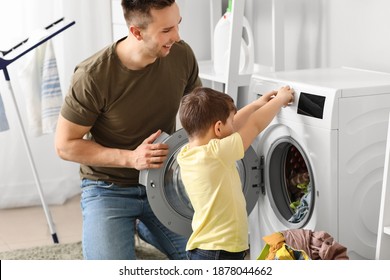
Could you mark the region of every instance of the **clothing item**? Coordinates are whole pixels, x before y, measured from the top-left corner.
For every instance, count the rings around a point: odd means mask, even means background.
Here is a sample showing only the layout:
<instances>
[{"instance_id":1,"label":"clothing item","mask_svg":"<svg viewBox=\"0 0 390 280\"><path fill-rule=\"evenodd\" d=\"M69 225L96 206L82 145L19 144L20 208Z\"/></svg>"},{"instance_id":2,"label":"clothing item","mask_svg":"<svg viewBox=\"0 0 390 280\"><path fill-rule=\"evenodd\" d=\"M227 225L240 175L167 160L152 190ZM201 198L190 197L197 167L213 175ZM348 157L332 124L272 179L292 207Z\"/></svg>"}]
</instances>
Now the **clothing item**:
<instances>
[{"instance_id":1,"label":"clothing item","mask_svg":"<svg viewBox=\"0 0 390 280\"><path fill-rule=\"evenodd\" d=\"M139 220L137 219L135 223L135 225L138 236L139 237L144 241L152 245L161 252L165 254L166 255L168 255L164 248L162 247L156 237L156 235L155 237L146 226L146 225Z\"/></svg>"},{"instance_id":2,"label":"clothing item","mask_svg":"<svg viewBox=\"0 0 390 280\"><path fill-rule=\"evenodd\" d=\"M187 251L187 258L190 260L244 260L244 259L246 255L246 251L233 253L222 250L210 250L192 249L194 250Z\"/></svg>"},{"instance_id":3,"label":"clothing item","mask_svg":"<svg viewBox=\"0 0 390 280\"><path fill-rule=\"evenodd\" d=\"M266 259L270 260L283 258L288 259L289 255L295 259L307 259L309 258L315 260L348 260L349 258L346 253L348 249L334 241L332 236L323 231L314 231L303 229L291 229L275 233L262 237L266 244L258 258L259 259Z\"/></svg>"},{"instance_id":4,"label":"clothing item","mask_svg":"<svg viewBox=\"0 0 390 280\"><path fill-rule=\"evenodd\" d=\"M260 260L309 260L310 258L307 253L303 250L296 249L290 246L285 243L285 238L281 232L276 232L272 234L262 238L266 243L261 253L257 259Z\"/></svg>"},{"instance_id":5,"label":"clothing item","mask_svg":"<svg viewBox=\"0 0 390 280\"><path fill-rule=\"evenodd\" d=\"M268 247L267 255L263 257L265 258L263 259L271 260L275 259L276 255L276 252L283 246L285 239L282 233L278 232L276 232L272 234L267 236L264 236L263 239Z\"/></svg>"},{"instance_id":6,"label":"clothing item","mask_svg":"<svg viewBox=\"0 0 390 280\"><path fill-rule=\"evenodd\" d=\"M5 113L5 109L4 104L0 93L0 132L5 131L9 129L9 126L7 117Z\"/></svg>"},{"instance_id":7,"label":"clothing item","mask_svg":"<svg viewBox=\"0 0 390 280\"><path fill-rule=\"evenodd\" d=\"M52 43L49 40L47 43L43 65L42 73L41 94L41 107L42 129L42 133L44 134L55 133L58 118L63 101L63 97L61 89L60 81L58 73L57 64Z\"/></svg>"},{"instance_id":8,"label":"clothing item","mask_svg":"<svg viewBox=\"0 0 390 280\"><path fill-rule=\"evenodd\" d=\"M70 89L65 99L61 112L64 118L74 123L85 126L91 126L90 140L94 141L105 147L110 147L133 150L137 147L148 137L159 129L169 134L175 132L176 122L176 117L182 96L201 84L198 74L198 66L192 50L185 42L183 41L174 44L166 57L159 58L153 63L140 70L128 70L120 61L115 50L117 43L111 45L86 60L77 66L73 78ZM81 177L93 180L103 180L122 185L131 185L138 184L139 171L127 168L113 168L81 165Z\"/></svg>"},{"instance_id":9,"label":"clothing item","mask_svg":"<svg viewBox=\"0 0 390 280\"><path fill-rule=\"evenodd\" d=\"M302 229L290 229L292 230L281 231L284 236L287 244L288 244L295 248L305 250L309 255L311 259L334 260L348 260L349 258L347 255L347 248L335 241L331 235L324 231L314 231Z\"/></svg>"},{"instance_id":10,"label":"clothing item","mask_svg":"<svg viewBox=\"0 0 390 280\"><path fill-rule=\"evenodd\" d=\"M182 148L177 157L177 161L180 167L181 177L183 183L194 210L192 225L193 232L189 239L186 249L191 250L198 248L204 250L224 250L230 252L238 252L245 251L248 247L248 225L245 198L242 191L242 185L239 174L237 169L236 162L244 157L244 149L241 137L237 132L223 139L213 139L206 145L189 148L188 144Z\"/></svg>"},{"instance_id":11,"label":"clothing item","mask_svg":"<svg viewBox=\"0 0 390 280\"><path fill-rule=\"evenodd\" d=\"M283 243L282 247L278 250L277 251L275 255L275 260L310 260L310 259L306 252L302 250L298 250L289 246L285 243Z\"/></svg>"},{"instance_id":12,"label":"clothing item","mask_svg":"<svg viewBox=\"0 0 390 280\"><path fill-rule=\"evenodd\" d=\"M28 119L29 128L33 135L38 136L55 132L58 117L63 101L55 55L51 41L49 40L26 54L26 61L23 68L18 72L18 81L25 94L27 119ZM28 39L32 42L37 42L47 36L47 30L36 30Z\"/></svg>"},{"instance_id":13,"label":"clothing item","mask_svg":"<svg viewBox=\"0 0 390 280\"><path fill-rule=\"evenodd\" d=\"M295 211L288 221L292 223L298 223L302 221L306 216L309 212L311 203L312 192L311 194L311 183L309 183L307 188L307 192L302 196L299 202L299 204L295 209Z\"/></svg>"},{"instance_id":14,"label":"clothing item","mask_svg":"<svg viewBox=\"0 0 390 280\"><path fill-rule=\"evenodd\" d=\"M137 219L144 224L139 226L139 233L142 239L149 242L164 253L171 259L186 259L185 248L187 239L167 229L155 216L149 205L146 194L146 190L144 186L139 185L126 188L101 181L92 181L85 178L82 182L82 188L81 201L83 220L83 233L82 240L84 259L117 259L132 260L136 259L134 245L135 220ZM154 242L158 240L158 245ZM144 228L146 226L149 231Z\"/></svg>"}]
</instances>

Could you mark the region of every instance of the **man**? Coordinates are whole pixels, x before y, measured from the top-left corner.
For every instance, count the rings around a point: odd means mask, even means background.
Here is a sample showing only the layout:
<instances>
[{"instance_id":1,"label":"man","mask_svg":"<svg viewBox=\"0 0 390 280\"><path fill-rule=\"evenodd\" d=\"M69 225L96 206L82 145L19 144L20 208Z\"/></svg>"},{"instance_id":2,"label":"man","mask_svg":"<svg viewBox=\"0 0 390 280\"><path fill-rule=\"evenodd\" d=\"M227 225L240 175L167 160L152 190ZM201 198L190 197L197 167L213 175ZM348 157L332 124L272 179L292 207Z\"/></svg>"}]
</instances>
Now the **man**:
<instances>
[{"instance_id":1,"label":"man","mask_svg":"<svg viewBox=\"0 0 390 280\"><path fill-rule=\"evenodd\" d=\"M122 0L122 6L129 31L128 36L100 51L78 65L73 76L71 87L65 99L58 122L56 136L56 151L62 159L81 163L80 169L82 193L81 200L83 219L83 253L85 259L135 259L134 244L134 226L137 218L140 222L140 235L149 241L159 242L153 244L171 259L184 259L186 239L170 231L161 224L153 213L147 200L145 187L138 183L139 170L161 167L167 156L168 148L167 144L152 144L162 131L173 134L175 127L176 115L182 96L201 84L198 74L198 66L191 48L181 40L179 34L180 12L175 0Z\"/></svg>"}]
</instances>

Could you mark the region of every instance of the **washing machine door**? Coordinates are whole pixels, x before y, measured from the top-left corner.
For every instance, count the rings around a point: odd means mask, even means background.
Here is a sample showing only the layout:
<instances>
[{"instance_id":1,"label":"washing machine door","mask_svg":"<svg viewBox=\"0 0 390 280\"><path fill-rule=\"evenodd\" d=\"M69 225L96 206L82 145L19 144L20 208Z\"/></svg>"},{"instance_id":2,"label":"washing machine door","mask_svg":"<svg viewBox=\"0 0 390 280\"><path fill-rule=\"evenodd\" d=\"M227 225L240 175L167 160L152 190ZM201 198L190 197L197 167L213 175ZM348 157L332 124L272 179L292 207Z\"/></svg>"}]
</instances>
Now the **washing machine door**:
<instances>
[{"instance_id":1,"label":"washing machine door","mask_svg":"<svg viewBox=\"0 0 390 280\"><path fill-rule=\"evenodd\" d=\"M169 147L169 155L162 168L144 170L140 172L139 180L140 184L145 185L149 202L153 211L157 217L166 227L175 232L184 236L189 237L192 232L191 223L194 211L188 197L181 179L179 166L177 162L177 155L182 147L189 141L185 130L181 129L171 135L162 133L155 143L166 143ZM250 147L246 152L244 158L236 163L241 179L243 192L246 199L247 209L248 214L251 212L257 202L260 190L259 160L254 150Z\"/></svg>"},{"instance_id":2,"label":"washing machine door","mask_svg":"<svg viewBox=\"0 0 390 280\"><path fill-rule=\"evenodd\" d=\"M310 162L307 154L300 140L300 134L304 136L304 132L296 131L287 126L276 124L269 127L263 134L258 146L258 151L261 161L261 169L264 176L265 187L262 194L268 201L278 221L286 228L302 228L308 224L311 218L314 209L315 201L315 182Z\"/></svg>"}]
</instances>

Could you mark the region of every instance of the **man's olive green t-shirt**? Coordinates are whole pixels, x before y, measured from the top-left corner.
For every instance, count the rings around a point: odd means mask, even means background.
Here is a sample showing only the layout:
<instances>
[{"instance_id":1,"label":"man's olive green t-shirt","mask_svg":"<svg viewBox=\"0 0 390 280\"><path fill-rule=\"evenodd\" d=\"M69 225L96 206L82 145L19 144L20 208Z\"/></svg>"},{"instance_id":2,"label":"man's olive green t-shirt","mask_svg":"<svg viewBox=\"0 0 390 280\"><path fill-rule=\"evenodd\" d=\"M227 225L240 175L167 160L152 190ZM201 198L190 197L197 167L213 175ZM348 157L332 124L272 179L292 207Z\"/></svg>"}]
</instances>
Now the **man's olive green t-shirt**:
<instances>
[{"instance_id":1,"label":"man's olive green t-shirt","mask_svg":"<svg viewBox=\"0 0 390 280\"><path fill-rule=\"evenodd\" d=\"M182 96L201 84L198 74L199 70L193 51L183 40L172 46L170 53L165 57L159 58L153 63L140 70L130 70L121 63L115 51L117 43L111 45L82 62L76 67L68 94L65 98L61 113L65 119L82 126L92 126L89 136L90 140L96 142L105 147L134 150L148 137L159 129L169 134L175 132L176 116ZM138 184L139 171L129 168L112 168L81 165L80 172L81 178L106 181L123 185L129 185Z\"/></svg>"}]
</instances>

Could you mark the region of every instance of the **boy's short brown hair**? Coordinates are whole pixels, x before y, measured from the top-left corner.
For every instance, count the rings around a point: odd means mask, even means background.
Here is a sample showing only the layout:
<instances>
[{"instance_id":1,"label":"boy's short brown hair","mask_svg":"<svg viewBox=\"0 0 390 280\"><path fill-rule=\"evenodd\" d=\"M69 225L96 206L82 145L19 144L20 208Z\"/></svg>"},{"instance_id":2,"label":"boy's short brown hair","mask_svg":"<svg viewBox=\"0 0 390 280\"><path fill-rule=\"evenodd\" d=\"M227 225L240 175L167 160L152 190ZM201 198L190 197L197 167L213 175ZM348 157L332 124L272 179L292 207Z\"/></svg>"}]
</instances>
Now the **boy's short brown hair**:
<instances>
[{"instance_id":1,"label":"boy's short brown hair","mask_svg":"<svg viewBox=\"0 0 390 280\"><path fill-rule=\"evenodd\" d=\"M237 109L232 98L227 94L205 87L199 87L194 89L191 93L183 97L181 103L179 111L179 116L181 124L186 131L189 137L196 136L201 136L205 135L210 127L218 121L226 122L231 112L237 113Z\"/></svg>"}]
</instances>

